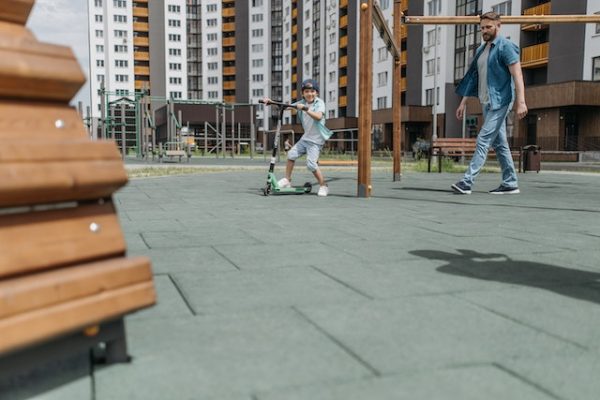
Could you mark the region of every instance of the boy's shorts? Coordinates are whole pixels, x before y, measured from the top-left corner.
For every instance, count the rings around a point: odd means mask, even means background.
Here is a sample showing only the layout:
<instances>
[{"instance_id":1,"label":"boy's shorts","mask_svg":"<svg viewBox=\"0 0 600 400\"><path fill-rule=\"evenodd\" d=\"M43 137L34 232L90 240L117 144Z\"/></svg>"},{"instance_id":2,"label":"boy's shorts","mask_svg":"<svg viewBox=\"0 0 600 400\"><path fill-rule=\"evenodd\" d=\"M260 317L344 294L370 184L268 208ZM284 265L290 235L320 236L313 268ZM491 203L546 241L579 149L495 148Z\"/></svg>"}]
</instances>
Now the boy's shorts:
<instances>
[{"instance_id":1,"label":"boy's shorts","mask_svg":"<svg viewBox=\"0 0 600 400\"><path fill-rule=\"evenodd\" d=\"M318 165L317 163L319 158L322 145L317 144L306 140L300 139L290 150L287 154L288 160L294 161L300 157L305 154L307 155L307 168L312 172L318 171Z\"/></svg>"}]
</instances>

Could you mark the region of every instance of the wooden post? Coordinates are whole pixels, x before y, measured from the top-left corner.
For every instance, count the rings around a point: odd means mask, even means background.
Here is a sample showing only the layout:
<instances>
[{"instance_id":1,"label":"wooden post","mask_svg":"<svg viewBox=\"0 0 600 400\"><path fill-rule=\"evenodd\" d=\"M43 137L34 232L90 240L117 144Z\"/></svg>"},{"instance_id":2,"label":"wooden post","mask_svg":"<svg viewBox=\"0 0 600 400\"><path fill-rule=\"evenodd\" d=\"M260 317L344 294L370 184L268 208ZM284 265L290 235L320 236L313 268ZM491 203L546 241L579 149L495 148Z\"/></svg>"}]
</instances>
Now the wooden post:
<instances>
[{"instance_id":1,"label":"wooden post","mask_svg":"<svg viewBox=\"0 0 600 400\"><path fill-rule=\"evenodd\" d=\"M358 160L358 191L357 196L368 198L371 194L371 140L372 118L372 52L373 30L373 0L361 0L360 9L360 40L359 63L359 133Z\"/></svg>"},{"instance_id":2,"label":"wooden post","mask_svg":"<svg viewBox=\"0 0 600 400\"><path fill-rule=\"evenodd\" d=\"M402 133L401 124L402 120L401 115L402 106L401 99L401 69L402 67L401 58L397 58L394 62L392 99L393 117L393 181L400 181L401 177L401 161ZM402 0L395 0L394 7L394 40L397 44L401 44L402 14Z\"/></svg>"},{"instance_id":3,"label":"wooden post","mask_svg":"<svg viewBox=\"0 0 600 400\"><path fill-rule=\"evenodd\" d=\"M600 23L600 15L521 15L517 16L501 16L500 20L502 24L515 24L528 25L535 24L578 23ZM478 25L480 22L480 16L407 16L403 17L403 24L424 25L454 25L471 24Z\"/></svg>"}]
</instances>

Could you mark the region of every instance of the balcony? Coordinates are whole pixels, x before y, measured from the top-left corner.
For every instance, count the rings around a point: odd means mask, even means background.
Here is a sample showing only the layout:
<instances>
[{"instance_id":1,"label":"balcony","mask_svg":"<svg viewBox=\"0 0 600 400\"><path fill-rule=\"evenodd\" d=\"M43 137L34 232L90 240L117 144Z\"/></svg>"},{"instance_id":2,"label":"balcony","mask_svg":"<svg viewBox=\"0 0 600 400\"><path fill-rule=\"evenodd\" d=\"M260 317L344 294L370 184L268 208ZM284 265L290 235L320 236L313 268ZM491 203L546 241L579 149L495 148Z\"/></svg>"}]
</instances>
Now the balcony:
<instances>
[{"instance_id":1,"label":"balcony","mask_svg":"<svg viewBox=\"0 0 600 400\"><path fill-rule=\"evenodd\" d=\"M537 6L526 9L523 11L523 15L551 15L551 2L546 2L548 3L541 4ZM530 31L543 30L548 28L548 25L536 24L529 24L527 25L523 25L521 29L525 31Z\"/></svg>"},{"instance_id":2,"label":"balcony","mask_svg":"<svg viewBox=\"0 0 600 400\"><path fill-rule=\"evenodd\" d=\"M145 66L135 66L134 69L134 74L137 75L150 75L150 68Z\"/></svg>"},{"instance_id":3,"label":"balcony","mask_svg":"<svg viewBox=\"0 0 600 400\"><path fill-rule=\"evenodd\" d=\"M146 85L150 90L150 85L148 81L135 80L135 90L142 90Z\"/></svg>"},{"instance_id":4,"label":"balcony","mask_svg":"<svg viewBox=\"0 0 600 400\"><path fill-rule=\"evenodd\" d=\"M339 47L342 48L347 47L348 45L348 37L347 35L345 36L340 37L339 43Z\"/></svg>"},{"instance_id":5,"label":"balcony","mask_svg":"<svg viewBox=\"0 0 600 400\"><path fill-rule=\"evenodd\" d=\"M227 22L229 23L225 23L221 26L223 26L223 32L234 32L235 30L235 23L231 22Z\"/></svg>"},{"instance_id":6,"label":"balcony","mask_svg":"<svg viewBox=\"0 0 600 400\"><path fill-rule=\"evenodd\" d=\"M407 79L408 78L404 77L402 78L401 79L401 91L406 91L407 89Z\"/></svg>"},{"instance_id":7,"label":"balcony","mask_svg":"<svg viewBox=\"0 0 600 400\"><path fill-rule=\"evenodd\" d=\"M235 81L227 81L223 82L223 90L234 90L235 88Z\"/></svg>"},{"instance_id":8,"label":"balcony","mask_svg":"<svg viewBox=\"0 0 600 400\"><path fill-rule=\"evenodd\" d=\"M235 37L224 37L222 41L222 46L225 47L235 46Z\"/></svg>"},{"instance_id":9,"label":"balcony","mask_svg":"<svg viewBox=\"0 0 600 400\"><path fill-rule=\"evenodd\" d=\"M348 57L346 56L341 56L339 60L339 67L342 68L347 67L348 65Z\"/></svg>"},{"instance_id":10,"label":"balcony","mask_svg":"<svg viewBox=\"0 0 600 400\"><path fill-rule=\"evenodd\" d=\"M544 66L548 64L549 43L547 42L536 45L522 48L521 60L521 64L522 68L536 68Z\"/></svg>"},{"instance_id":11,"label":"balcony","mask_svg":"<svg viewBox=\"0 0 600 400\"><path fill-rule=\"evenodd\" d=\"M136 31L148 32L149 28L149 26L147 22L134 22L133 25L133 30Z\"/></svg>"},{"instance_id":12,"label":"balcony","mask_svg":"<svg viewBox=\"0 0 600 400\"><path fill-rule=\"evenodd\" d=\"M134 45L135 46L149 47L149 38L147 37L134 37L133 41Z\"/></svg>"},{"instance_id":13,"label":"balcony","mask_svg":"<svg viewBox=\"0 0 600 400\"><path fill-rule=\"evenodd\" d=\"M401 54L401 58L400 56L401 62L401 66L406 66L407 64L407 51L402 51Z\"/></svg>"},{"instance_id":14,"label":"balcony","mask_svg":"<svg viewBox=\"0 0 600 400\"><path fill-rule=\"evenodd\" d=\"M407 26L403 24L402 26L401 24L401 40L403 40L407 39L407 36L408 30Z\"/></svg>"},{"instance_id":15,"label":"balcony","mask_svg":"<svg viewBox=\"0 0 600 400\"><path fill-rule=\"evenodd\" d=\"M339 87L346 87L347 85L347 76L341 76L339 79Z\"/></svg>"},{"instance_id":16,"label":"balcony","mask_svg":"<svg viewBox=\"0 0 600 400\"><path fill-rule=\"evenodd\" d=\"M149 15L149 13L148 8L138 7L133 7L133 16L136 17L146 17L146 19Z\"/></svg>"},{"instance_id":17,"label":"balcony","mask_svg":"<svg viewBox=\"0 0 600 400\"><path fill-rule=\"evenodd\" d=\"M224 61L235 61L235 52L226 52L228 53L224 53L222 59Z\"/></svg>"},{"instance_id":18,"label":"balcony","mask_svg":"<svg viewBox=\"0 0 600 400\"><path fill-rule=\"evenodd\" d=\"M348 25L348 17L349 16L345 15L341 17L339 21L339 27L342 28L347 27Z\"/></svg>"},{"instance_id":19,"label":"balcony","mask_svg":"<svg viewBox=\"0 0 600 400\"><path fill-rule=\"evenodd\" d=\"M348 0L340 0L339 5L340 8L344 8L348 6Z\"/></svg>"},{"instance_id":20,"label":"balcony","mask_svg":"<svg viewBox=\"0 0 600 400\"><path fill-rule=\"evenodd\" d=\"M235 16L235 7L231 7L227 8L223 8L222 12L222 16L225 17L231 17Z\"/></svg>"},{"instance_id":21,"label":"balcony","mask_svg":"<svg viewBox=\"0 0 600 400\"><path fill-rule=\"evenodd\" d=\"M235 66L231 66L229 67L224 67L223 70L223 75L232 76L233 76L236 74L236 70Z\"/></svg>"},{"instance_id":22,"label":"balcony","mask_svg":"<svg viewBox=\"0 0 600 400\"><path fill-rule=\"evenodd\" d=\"M147 52L134 52L134 60L145 61L149 61L149 53Z\"/></svg>"},{"instance_id":23,"label":"balcony","mask_svg":"<svg viewBox=\"0 0 600 400\"><path fill-rule=\"evenodd\" d=\"M408 0L402 0L401 3L401 7L402 11L407 11L408 9L409 3L408 5Z\"/></svg>"},{"instance_id":24,"label":"balcony","mask_svg":"<svg viewBox=\"0 0 600 400\"><path fill-rule=\"evenodd\" d=\"M298 31L298 27L297 25L293 25L292 28L292 35L296 35Z\"/></svg>"},{"instance_id":25,"label":"balcony","mask_svg":"<svg viewBox=\"0 0 600 400\"><path fill-rule=\"evenodd\" d=\"M347 105L347 96L343 95L345 96L339 96L339 102L338 100L339 107L346 107Z\"/></svg>"}]
</instances>

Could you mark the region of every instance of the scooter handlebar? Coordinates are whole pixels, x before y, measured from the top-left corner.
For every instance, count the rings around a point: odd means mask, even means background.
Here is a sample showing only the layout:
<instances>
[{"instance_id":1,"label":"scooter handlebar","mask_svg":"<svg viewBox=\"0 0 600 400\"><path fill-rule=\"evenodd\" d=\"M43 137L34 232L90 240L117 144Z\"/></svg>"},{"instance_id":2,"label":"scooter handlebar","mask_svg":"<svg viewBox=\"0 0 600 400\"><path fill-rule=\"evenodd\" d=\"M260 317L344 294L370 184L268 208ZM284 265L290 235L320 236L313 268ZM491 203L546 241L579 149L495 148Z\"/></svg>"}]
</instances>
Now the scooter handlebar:
<instances>
[{"instance_id":1,"label":"scooter handlebar","mask_svg":"<svg viewBox=\"0 0 600 400\"><path fill-rule=\"evenodd\" d=\"M274 105L285 108L296 108L296 106L292 104L274 101L272 100L268 102L266 102L262 99L259 99L258 102L262 104L269 105Z\"/></svg>"}]
</instances>

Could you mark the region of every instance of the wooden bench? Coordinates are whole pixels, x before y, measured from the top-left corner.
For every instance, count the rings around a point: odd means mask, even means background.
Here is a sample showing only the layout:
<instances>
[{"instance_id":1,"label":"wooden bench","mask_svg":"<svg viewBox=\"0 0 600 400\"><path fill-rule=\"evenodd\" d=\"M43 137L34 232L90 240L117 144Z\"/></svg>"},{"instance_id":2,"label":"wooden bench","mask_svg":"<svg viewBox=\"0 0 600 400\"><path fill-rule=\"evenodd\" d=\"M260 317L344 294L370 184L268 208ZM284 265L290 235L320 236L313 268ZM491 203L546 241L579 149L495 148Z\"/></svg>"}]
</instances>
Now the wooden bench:
<instances>
[{"instance_id":1,"label":"wooden bench","mask_svg":"<svg viewBox=\"0 0 600 400\"><path fill-rule=\"evenodd\" d=\"M81 118L68 103L86 80L70 48L39 43L24 25L35 0L4 0L0 5L0 144L0 398L24 398L90 372L90 352L110 363L128 361L123 318L125 314L153 305L156 298L150 262L146 257L127 258L125 242L111 194L127 183L127 176L115 143L89 140Z\"/></svg>"},{"instance_id":2,"label":"wooden bench","mask_svg":"<svg viewBox=\"0 0 600 400\"><path fill-rule=\"evenodd\" d=\"M433 143L429 152L428 161L428 172L431 172L431 164L433 156L438 158L438 172L442 173L442 157L471 157L475 152L477 138L438 138ZM511 154L513 157L518 159L518 171L521 172L522 151L511 149ZM494 153L494 151L491 147L489 155Z\"/></svg>"}]
</instances>

